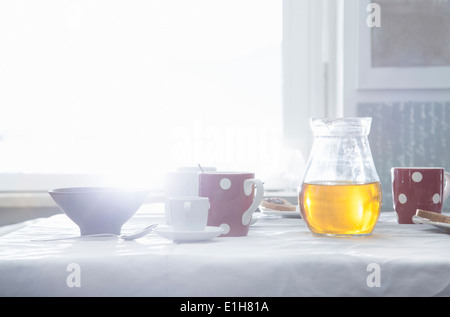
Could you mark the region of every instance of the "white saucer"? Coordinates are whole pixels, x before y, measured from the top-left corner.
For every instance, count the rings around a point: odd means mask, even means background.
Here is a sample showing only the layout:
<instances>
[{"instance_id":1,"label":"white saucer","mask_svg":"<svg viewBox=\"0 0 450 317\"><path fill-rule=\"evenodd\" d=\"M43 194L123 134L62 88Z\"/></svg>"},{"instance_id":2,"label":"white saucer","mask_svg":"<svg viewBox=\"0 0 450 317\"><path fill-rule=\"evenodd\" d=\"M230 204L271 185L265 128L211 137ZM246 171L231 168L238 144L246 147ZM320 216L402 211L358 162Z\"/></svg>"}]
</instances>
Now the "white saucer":
<instances>
[{"instance_id":1,"label":"white saucer","mask_svg":"<svg viewBox=\"0 0 450 317\"><path fill-rule=\"evenodd\" d=\"M162 226L154 229L154 232L163 237L172 240L176 242L202 241L212 239L218 236L223 233L222 228L209 226L203 231L176 231L170 226Z\"/></svg>"}]
</instances>

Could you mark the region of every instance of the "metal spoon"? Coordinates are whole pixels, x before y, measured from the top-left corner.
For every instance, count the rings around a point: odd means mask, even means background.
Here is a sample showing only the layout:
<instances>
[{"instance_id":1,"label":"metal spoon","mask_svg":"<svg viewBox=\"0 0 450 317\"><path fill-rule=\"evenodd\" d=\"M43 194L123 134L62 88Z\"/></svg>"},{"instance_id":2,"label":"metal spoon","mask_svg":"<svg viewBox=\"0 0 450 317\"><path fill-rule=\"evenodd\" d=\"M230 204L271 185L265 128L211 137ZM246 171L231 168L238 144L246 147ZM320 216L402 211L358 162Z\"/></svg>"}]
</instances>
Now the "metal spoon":
<instances>
[{"instance_id":1,"label":"metal spoon","mask_svg":"<svg viewBox=\"0 0 450 317\"><path fill-rule=\"evenodd\" d=\"M141 230L129 235L122 235L118 237L125 240L132 240L140 238L148 234L153 231L154 228L158 226L158 224L153 224Z\"/></svg>"},{"instance_id":2,"label":"metal spoon","mask_svg":"<svg viewBox=\"0 0 450 317\"><path fill-rule=\"evenodd\" d=\"M56 238L48 239L35 239L31 241L48 241L67 240L72 239L87 238L108 237L116 237L125 240L134 240L142 237L150 233L154 228L158 226L158 224L153 224L143 229L131 234L127 235L117 235L108 233L102 234L96 234L86 235L71 237Z\"/></svg>"}]
</instances>

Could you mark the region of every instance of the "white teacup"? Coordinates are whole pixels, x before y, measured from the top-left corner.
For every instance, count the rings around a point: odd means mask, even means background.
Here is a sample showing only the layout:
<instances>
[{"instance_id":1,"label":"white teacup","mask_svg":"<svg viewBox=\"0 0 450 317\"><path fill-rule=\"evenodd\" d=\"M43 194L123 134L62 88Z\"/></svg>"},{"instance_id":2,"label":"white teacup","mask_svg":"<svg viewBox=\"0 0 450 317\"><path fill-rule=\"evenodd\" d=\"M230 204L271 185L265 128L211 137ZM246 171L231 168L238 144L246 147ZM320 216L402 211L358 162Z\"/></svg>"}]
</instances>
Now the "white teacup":
<instances>
[{"instance_id":1,"label":"white teacup","mask_svg":"<svg viewBox=\"0 0 450 317\"><path fill-rule=\"evenodd\" d=\"M179 231L204 231L207 225L208 213L210 205L208 197L189 196L187 197L173 197L169 198L170 219L174 230Z\"/></svg>"},{"instance_id":2,"label":"white teacup","mask_svg":"<svg viewBox=\"0 0 450 317\"><path fill-rule=\"evenodd\" d=\"M193 167L179 167L174 171L169 172L165 173L164 180L165 209L166 224L171 224L170 210L169 205L169 197L178 197L199 196L199 175L201 172L200 168L192 166ZM202 167L203 171L214 171L217 169L214 167Z\"/></svg>"}]
</instances>

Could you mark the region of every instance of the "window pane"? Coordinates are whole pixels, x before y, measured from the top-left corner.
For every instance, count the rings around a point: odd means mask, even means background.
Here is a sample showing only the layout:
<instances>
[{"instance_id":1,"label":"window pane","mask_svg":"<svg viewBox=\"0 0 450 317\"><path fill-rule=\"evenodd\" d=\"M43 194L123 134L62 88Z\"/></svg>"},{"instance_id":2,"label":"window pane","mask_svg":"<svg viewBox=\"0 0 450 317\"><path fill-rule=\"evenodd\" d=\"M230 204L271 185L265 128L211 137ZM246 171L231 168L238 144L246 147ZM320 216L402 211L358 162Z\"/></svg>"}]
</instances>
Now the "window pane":
<instances>
[{"instance_id":1,"label":"window pane","mask_svg":"<svg viewBox=\"0 0 450 317\"><path fill-rule=\"evenodd\" d=\"M277 174L281 158L281 0L193 0L99 1L24 0L0 2L0 103L2 111L0 118L0 172L91 173L121 174L136 177L150 185L159 182L162 172L180 166L201 164L226 169L252 170L261 176Z\"/></svg>"}]
</instances>

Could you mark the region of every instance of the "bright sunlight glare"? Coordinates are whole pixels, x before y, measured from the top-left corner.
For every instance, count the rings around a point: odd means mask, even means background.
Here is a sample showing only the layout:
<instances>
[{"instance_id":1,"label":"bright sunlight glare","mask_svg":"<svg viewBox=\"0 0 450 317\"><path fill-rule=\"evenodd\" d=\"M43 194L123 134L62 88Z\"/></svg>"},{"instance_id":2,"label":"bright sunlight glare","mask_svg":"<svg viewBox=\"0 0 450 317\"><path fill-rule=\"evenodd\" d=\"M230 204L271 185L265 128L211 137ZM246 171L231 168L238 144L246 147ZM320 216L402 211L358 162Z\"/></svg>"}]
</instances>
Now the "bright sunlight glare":
<instances>
[{"instance_id":1,"label":"bright sunlight glare","mask_svg":"<svg viewBox=\"0 0 450 317\"><path fill-rule=\"evenodd\" d=\"M250 170L267 176L279 172L281 149L281 0L167 0L125 1L19 0L0 3L0 141L0 172L43 173L104 173L128 182L149 185L160 183L162 172L181 166L203 164L221 169Z\"/></svg>"}]
</instances>

